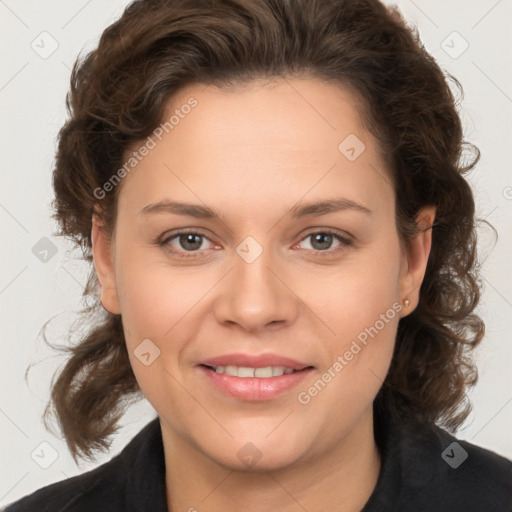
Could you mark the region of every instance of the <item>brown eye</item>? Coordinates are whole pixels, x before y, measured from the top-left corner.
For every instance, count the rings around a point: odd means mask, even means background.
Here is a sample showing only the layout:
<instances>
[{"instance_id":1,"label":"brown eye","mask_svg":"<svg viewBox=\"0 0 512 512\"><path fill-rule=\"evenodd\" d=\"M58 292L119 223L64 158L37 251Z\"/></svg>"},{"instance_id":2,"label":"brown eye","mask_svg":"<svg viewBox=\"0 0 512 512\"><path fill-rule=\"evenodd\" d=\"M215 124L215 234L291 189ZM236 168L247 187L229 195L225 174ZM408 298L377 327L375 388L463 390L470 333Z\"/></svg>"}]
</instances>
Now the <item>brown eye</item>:
<instances>
[{"instance_id":1,"label":"brown eye","mask_svg":"<svg viewBox=\"0 0 512 512\"><path fill-rule=\"evenodd\" d=\"M209 240L204 234L193 231L180 231L166 238L158 244L164 247L170 252L179 256L188 257L193 257L200 256L203 251L202 249L207 250L203 246L205 240Z\"/></svg>"}]
</instances>

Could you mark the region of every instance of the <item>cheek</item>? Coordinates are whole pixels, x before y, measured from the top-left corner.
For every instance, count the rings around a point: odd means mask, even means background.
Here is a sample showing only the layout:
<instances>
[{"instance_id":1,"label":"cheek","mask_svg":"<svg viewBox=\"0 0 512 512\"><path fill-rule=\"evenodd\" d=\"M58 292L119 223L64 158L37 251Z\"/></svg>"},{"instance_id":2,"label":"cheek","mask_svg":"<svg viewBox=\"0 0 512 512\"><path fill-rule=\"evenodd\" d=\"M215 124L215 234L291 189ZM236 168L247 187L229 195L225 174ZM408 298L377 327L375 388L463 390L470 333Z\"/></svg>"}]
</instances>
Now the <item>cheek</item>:
<instances>
[{"instance_id":1,"label":"cheek","mask_svg":"<svg viewBox=\"0 0 512 512\"><path fill-rule=\"evenodd\" d=\"M161 339L165 336L172 336L174 326L182 321L205 292L206 285L200 276L178 269L172 269L161 262L151 261L151 255L147 251L130 248L130 255L119 262L116 274L116 281L120 306L123 317L123 324L131 343L136 343L138 339L150 338Z\"/></svg>"},{"instance_id":2,"label":"cheek","mask_svg":"<svg viewBox=\"0 0 512 512\"><path fill-rule=\"evenodd\" d=\"M331 388L332 394L340 393L348 400L358 400L371 397L377 392L385 377L393 354L397 328L402 308L399 294L400 258L398 242L386 247L382 246L380 251L370 252L348 271L340 273L328 288L327 297L322 298L325 323L329 325L331 333L326 336L325 347L329 355L326 365L322 370L326 371L331 368L330 374L335 373L337 378L331 379L336 382Z\"/></svg>"},{"instance_id":3,"label":"cheek","mask_svg":"<svg viewBox=\"0 0 512 512\"><path fill-rule=\"evenodd\" d=\"M401 305L388 290L378 290L374 288L371 294L362 293L358 296L354 295L350 296L346 307L332 311L332 319L330 326L334 334L330 336L330 342L326 348L329 355L324 372L331 368L340 377L336 379L343 393L347 392L347 396L360 397L377 391L380 384L384 381L393 353L397 328L400 316Z\"/></svg>"},{"instance_id":4,"label":"cheek","mask_svg":"<svg viewBox=\"0 0 512 512\"><path fill-rule=\"evenodd\" d=\"M298 390L297 401L304 407L303 411L310 418L318 418L318 422L325 421L325 438L323 442L334 441L340 430L351 428L365 410L371 406L386 377L392 359L397 328L400 316L401 305L397 299L396 287L396 279L383 278L384 269L381 269L381 278L373 280L368 272L364 277L354 273L342 280L345 286L332 294L338 298L338 302L332 300L324 313L324 317L332 332L324 335L323 340L324 358L316 379L309 387L302 387ZM325 410L329 410L329 419L325 420Z\"/></svg>"},{"instance_id":5,"label":"cheek","mask_svg":"<svg viewBox=\"0 0 512 512\"><path fill-rule=\"evenodd\" d=\"M179 365L187 339L194 336L195 322L193 326L187 321L194 306L205 292L203 281L188 277L188 279L178 272L149 263L142 257L137 257L134 251L131 258L127 258L119 267L117 282L126 343L131 365L137 381L145 397L159 410L165 403L162 397L171 392L177 401L181 395L179 386L175 388L173 376L179 379ZM191 404L180 403L181 410L185 410ZM162 393L163 386L167 389L166 393Z\"/></svg>"},{"instance_id":6,"label":"cheek","mask_svg":"<svg viewBox=\"0 0 512 512\"><path fill-rule=\"evenodd\" d=\"M387 335L389 324L397 323L398 317L396 313L400 287L400 252L397 244L382 245L378 250L369 250L361 255L355 255L353 262L346 266L340 266L339 271L325 280L321 291L312 296L312 300L321 306L321 310L328 312L336 336L345 340L354 338L363 330L372 326L388 311L384 328L379 321L379 325Z\"/></svg>"}]
</instances>

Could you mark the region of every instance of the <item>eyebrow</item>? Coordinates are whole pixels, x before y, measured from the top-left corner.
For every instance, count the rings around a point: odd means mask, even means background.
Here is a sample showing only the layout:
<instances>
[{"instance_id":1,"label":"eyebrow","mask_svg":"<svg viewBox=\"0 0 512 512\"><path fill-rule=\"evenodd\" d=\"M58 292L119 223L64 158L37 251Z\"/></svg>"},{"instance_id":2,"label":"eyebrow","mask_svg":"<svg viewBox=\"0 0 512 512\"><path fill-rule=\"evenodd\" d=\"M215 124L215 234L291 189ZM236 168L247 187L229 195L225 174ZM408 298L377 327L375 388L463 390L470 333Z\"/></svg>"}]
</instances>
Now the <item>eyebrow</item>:
<instances>
[{"instance_id":1,"label":"eyebrow","mask_svg":"<svg viewBox=\"0 0 512 512\"><path fill-rule=\"evenodd\" d=\"M316 217L339 211L349 210L361 212L371 216L372 212L369 208L354 201L344 198L334 198L316 202L304 203L293 206L288 213L295 219L306 217ZM160 202L148 204L138 212L145 215L150 214L167 213L198 218L209 218L213 219L220 218L220 215L214 210L206 206L195 204L166 200Z\"/></svg>"}]
</instances>

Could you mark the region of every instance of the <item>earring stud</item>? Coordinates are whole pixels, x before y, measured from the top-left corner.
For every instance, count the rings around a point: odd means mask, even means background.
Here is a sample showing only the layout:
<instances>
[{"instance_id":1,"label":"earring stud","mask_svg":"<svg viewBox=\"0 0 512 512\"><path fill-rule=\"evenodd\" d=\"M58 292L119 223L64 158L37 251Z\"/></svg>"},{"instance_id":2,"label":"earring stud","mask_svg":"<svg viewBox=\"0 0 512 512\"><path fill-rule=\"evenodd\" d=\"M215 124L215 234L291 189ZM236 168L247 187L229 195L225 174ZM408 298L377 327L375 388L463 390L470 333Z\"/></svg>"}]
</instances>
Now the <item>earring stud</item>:
<instances>
[{"instance_id":1,"label":"earring stud","mask_svg":"<svg viewBox=\"0 0 512 512\"><path fill-rule=\"evenodd\" d=\"M410 305L410 300L406 298L406 299L403 300L403 304L406 308L407 307Z\"/></svg>"}]
</instances>

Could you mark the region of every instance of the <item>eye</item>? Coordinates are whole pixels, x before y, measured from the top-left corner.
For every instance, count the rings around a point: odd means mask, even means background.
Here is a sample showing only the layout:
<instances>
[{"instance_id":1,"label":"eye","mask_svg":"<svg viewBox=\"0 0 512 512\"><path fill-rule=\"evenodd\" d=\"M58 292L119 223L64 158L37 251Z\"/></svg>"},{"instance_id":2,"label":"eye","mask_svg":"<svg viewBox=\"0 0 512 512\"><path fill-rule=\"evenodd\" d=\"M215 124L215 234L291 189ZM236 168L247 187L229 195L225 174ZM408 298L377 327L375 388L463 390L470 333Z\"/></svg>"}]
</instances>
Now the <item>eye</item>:
<instances>
[{"instance_id":1,"label":"eye","mask_svg":"<svg viewBox=\"0 0 512 512\"><path fill-rule=\"evenodd\" d=\"M180 231L158 243L162 246L166 246L171 253L179 253L180 256L187 257L195 257L200 254L193 254L201 249L205 249L203 245L204 240L210 240L203 233L192 231ZM177 242L173 246L173 241Z\"/></svg>"},{"instance_id":2,"label":"eye","mask_svg":"<svg viewBox=\"0 0 512 512\"><path fill-rule=\"evenodd\" d=\"M335 231L327 229L327 230L318 231L310 233L301 240L301 243L309 239L311 240L310 245L315 253L328 252L336 252L344 248L344 247L352 244L351 240ZM334 240L338 241L338 246L334 250L330 250Z\"/></svg>"},{"instance_id":3,"label":"eye","mask_svg":"<svg viewBox=\"0 0 512 512\"><path fill-rule=\"evenodd\" d=\"M181 257L188 258L200 257L204 251L213 247L204 247L204 241L207 240L212 244L211 240L204 234L198 231L190 230L182 230L171 235L162 240L157 242L159 246L165 247L168 251ZM311 238L310 246L313 252L316 254L337 252L352 244L351 240L335 231L328 229L312 232L305 236L299 243L299 244ZM331 251L333 241L338 241L338 245Z\"/></svg>"}]
</instances>

